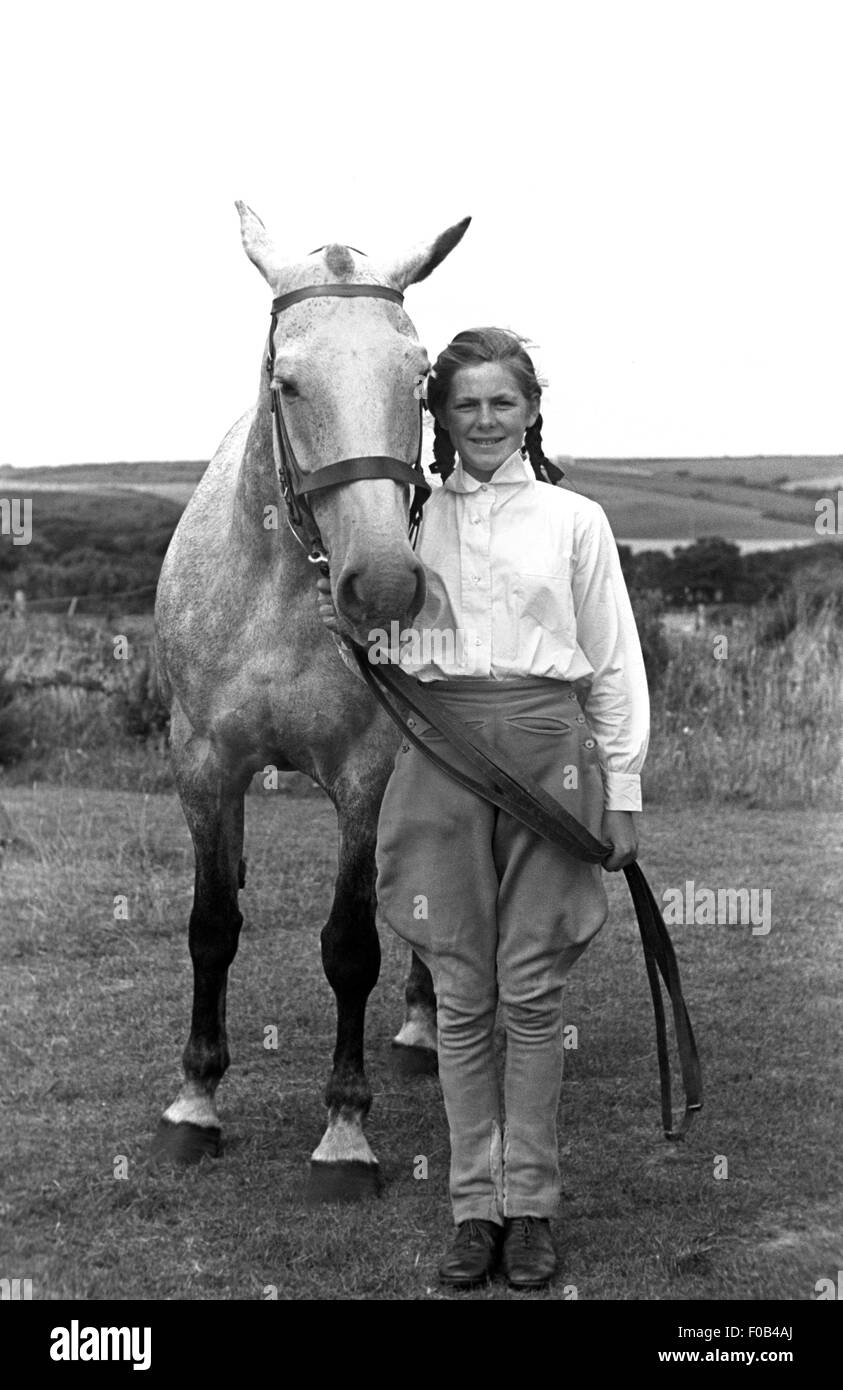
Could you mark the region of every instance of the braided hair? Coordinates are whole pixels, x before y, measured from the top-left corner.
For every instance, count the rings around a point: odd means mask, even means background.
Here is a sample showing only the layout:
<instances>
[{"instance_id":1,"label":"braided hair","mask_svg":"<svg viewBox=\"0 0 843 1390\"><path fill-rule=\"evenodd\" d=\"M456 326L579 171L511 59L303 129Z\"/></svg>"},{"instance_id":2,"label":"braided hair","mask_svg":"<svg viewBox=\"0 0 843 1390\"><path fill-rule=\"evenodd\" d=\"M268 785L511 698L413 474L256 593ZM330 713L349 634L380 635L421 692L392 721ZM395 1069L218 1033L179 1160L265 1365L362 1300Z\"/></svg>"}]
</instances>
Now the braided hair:
<instances>
[{"instance_id":1,"label":"braided hair","mask_svg":"<svg viewBox=\"0 0 843 1390\"><path fill-rule=\"evenodd\" d=\"M435 422L432 472L439 474L444 481L455 467L455 450L447 429L440 423L439 416L444 410L455 374L460 368L491 362L503 363L512 374L522 394L532 402L540 401L542 389L532 361L523 346L524 340L510 331L492 327L484 327L459 332L438 357L428 378L427 407L434 415ZM539 413L534 424L526 431L524 444L536 478L540 481L556 484L564 475L563 470L546 458L542 444L542 417Z\"/></svg>"}]
</instances>

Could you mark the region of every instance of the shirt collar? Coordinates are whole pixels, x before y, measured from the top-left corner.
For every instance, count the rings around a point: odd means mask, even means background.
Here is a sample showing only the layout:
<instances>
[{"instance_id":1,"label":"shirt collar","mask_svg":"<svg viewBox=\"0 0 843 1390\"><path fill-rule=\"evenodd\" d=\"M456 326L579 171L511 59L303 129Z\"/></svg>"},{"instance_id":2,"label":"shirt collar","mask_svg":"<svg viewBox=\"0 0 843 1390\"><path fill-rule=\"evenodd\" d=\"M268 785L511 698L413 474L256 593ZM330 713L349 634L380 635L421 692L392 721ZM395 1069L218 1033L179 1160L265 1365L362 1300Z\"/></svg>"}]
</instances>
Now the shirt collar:
<instances>
[{"instance_id":1,"label":"shirt collar","mask_svg":"<svg viewBox=\"0 0 843 1390\"><path fill-rule=\"evenodd\" d=\"M524 458L520 449L517 449L498 467L488 480L488 485L511 484L516 485L535 480L535 475L529 460ZM464 471L461 458L457 455L455 467L444 483L444 487L454 491L466 493L479 490L483 484L477 479Z\"/></svg>"}]
</instances>

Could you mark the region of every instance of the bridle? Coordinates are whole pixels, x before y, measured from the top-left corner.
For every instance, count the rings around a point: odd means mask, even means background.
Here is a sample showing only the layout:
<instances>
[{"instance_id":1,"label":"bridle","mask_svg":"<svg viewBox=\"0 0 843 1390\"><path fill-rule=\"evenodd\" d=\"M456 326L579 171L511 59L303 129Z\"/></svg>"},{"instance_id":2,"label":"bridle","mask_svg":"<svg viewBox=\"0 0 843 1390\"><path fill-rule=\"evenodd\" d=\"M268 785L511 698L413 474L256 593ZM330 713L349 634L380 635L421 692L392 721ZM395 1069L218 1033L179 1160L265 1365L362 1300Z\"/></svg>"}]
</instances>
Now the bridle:
<instances>
[{"instance_id":1,"label":"bridle","mask_svg":"<svg viewBox=\"0 0 843 1390\"><path fill-rule=\"evenodd\" d=\"M414 490L409 512L409 539L413 545L417 536L423 505L431 489L424 476L421 465L422 441L422 403L419 399L419 443L414 464L388 456L363 456L343 459L323 466L311 473L304 473L296 458L281 408L281 388L272 382L275 357L274 338L278 316L288 308L306 299L326 296L348 298L379 298L402 304L404 295L398 290L384 286L337 283L303 287L273 299L266 369L269 378L273 424L273 447L288 524L293 534L306 551L311 564L327 565L328 557L308 499L310 493L364 479L391 479L411 486Z\"/></svg>"}]
</instances>

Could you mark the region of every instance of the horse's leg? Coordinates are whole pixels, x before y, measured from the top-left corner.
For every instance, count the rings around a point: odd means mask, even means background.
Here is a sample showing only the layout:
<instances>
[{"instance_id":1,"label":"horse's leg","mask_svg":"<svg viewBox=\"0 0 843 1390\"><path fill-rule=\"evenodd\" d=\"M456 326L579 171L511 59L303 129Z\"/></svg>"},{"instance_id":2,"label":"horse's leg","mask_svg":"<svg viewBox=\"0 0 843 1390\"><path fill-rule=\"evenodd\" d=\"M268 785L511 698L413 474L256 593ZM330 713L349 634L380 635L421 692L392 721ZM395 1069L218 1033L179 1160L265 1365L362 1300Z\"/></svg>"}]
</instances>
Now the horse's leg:
<instances>
[{"instance_id":1,"label":"horse's leg","mask_svg":"<svg viewBox=\"0 0 843 1390\"><path fill-rule=\"evenodd\" d=\"M236 953L242 917L237 904L238 890L243 884L245 866L242 858L244 811L242 778L234 786L224 777L207 742L189 739L173 754L176 779L195 849L195 879L194 900L189 925L189 945L194 971L194 992L190 1035L183 1056L185 1081L174 1103L163 1113L153 1145L155 1155L180 1163L197 1162L204 1154L217 1155L220 1145L220 1125L215 1104L215 1091L229 1063L225 1021L227 971Z\"/></svg>"},{"instance_id":2,"label":"horse's leg","mask_svg":"<svg viewBox=\"0 0 843 1390\"><path fill-rule=\"evenodd\" d=\"M364 805L358 797L347 803L339 797L336 801L339 825L339 866L331 912L321 935L322 964L337 1001L337 1031L333 1067L324 1095L329 1113L327 1130L312 1156L308 1194L309 1201L356 1201L377 1193L380 1188L379 1163L369 1146L363 1128L371 1104L371 1090L365 1073L363 1052L365 1013L368 997L377 980L380 966L380 949L374 918L374 858L376 827L375 807Z\"/></svg>"},{"instance_id":3,"label":"horse's leg","mask_svg":"<svg viewBox=\"0 0 843 1390\"><path fill-rule=\"evenodd\" d=\"M414 950L405 986L405 1019L392 1044L397 1068L402 1075L435 1074L438 1069L437 1044L436 1002L431 973Z\"/></svg>"}]
</instances>

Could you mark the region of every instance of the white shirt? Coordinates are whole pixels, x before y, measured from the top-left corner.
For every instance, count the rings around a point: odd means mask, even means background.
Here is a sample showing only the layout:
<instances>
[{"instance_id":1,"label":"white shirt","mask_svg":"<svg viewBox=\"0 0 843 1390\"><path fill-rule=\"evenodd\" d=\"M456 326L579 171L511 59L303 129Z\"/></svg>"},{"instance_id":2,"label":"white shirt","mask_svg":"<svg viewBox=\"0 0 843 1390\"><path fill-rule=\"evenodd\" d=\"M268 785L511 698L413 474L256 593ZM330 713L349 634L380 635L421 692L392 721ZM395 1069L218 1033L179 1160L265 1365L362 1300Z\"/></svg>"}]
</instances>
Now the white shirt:
<instances>
[{"instance_id":1,"label":"white shirt","mask_svg":"<svg viewBox=\"0 0 843 1390\"><path fill-rule=\"evenodd\" d=\"M640 643L612 531L600 505L571 491L537 481L530 463L517 450L484 483L465 473L459 460L445 484L433 490L425 505L416 550L426 569L427 597L411 629L400 632L400 666L423 681L464 676L495 678L535 676L591 683L585 708L597 743L608 810L641 810L640 773L646 756L649 734L649 697Z\"/></svg>"}]
</instances>

